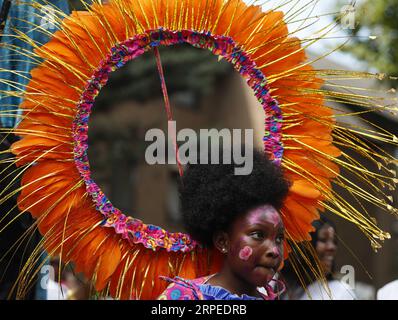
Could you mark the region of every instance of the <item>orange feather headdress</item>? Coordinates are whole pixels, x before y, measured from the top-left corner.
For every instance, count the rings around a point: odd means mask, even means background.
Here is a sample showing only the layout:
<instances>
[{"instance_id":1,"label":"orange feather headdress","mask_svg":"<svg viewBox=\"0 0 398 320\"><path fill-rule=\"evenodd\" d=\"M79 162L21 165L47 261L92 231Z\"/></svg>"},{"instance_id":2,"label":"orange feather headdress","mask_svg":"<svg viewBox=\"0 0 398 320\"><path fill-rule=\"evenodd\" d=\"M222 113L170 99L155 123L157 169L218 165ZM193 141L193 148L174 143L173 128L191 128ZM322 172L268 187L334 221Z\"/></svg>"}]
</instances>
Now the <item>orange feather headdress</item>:
<instances>
[{"instance_id":1,"label":"orange feather headdress","mask_svg":"<svg viewBox=\"0 0 398 320\"><path fill-rule=\"evenodd\" d=\"M94 281L96 290L109 292L113 297L123 299L148 299L156 297L167 285L158 279L158 275L192 278L216 272L220 265L220 258L216 252L201 247L187 235L180 233L170 233L157 226L146 225L138 219L128 218L113 206L91 178L87 155L88 118L95 98L108 79L109 73L121 67L128 61L157 46L184 43L209 50L230 62L245 79L264 108L265 116L264 150L283 167L292 185L281 213L290 245L285 242L286 256L298 242L309 240L313 221L319 218L319 211L329 210L350 221L361 229L376 249L389 235L381 230L371 218L356 209L332 189L333 180L349 187L352 194L359 199L372 202L388 211L395 211L382 189L385 184L393 186L397 181L386 166L396 160L387 154L374 151L369 145L356 143L356 134L397 145L396 137L385 132L344 129L337 125L334 112L325 102L334 98L376 109L383 107L366 96L348 93L336 93L322 88L329 77L374 77L369 74L346 74L333 70L316 70L309 64L302 41L289 33L282 12L271 10L263 13L260 6L248 5L240 0L113 0L108 5L96 1L83 12L74 12L69 16L59 15L60 30L55 33L50 41L42 46L35 44L35 51L27 54L43 60L31 73L32 78L25 91L10 93L24 95L22 121L11 131L23 138L12 145L16 163L24 168L18 204L22 212L30 212L37 221L38 229L44 237L41 244L50 255L59 255L64 262L74 261L77 269ZM373 172L345 156L338 146L352 149L363 157L382 164L380 172ZM346 181L340 171L340 167L353 172L359 171L362 179L372 185L372 195L356 184ZM33 43L26 34L19 34L22 40ZM31 262L38 261L38 252ZM22 284L20 295L26 289Z\"/></svg>"}]
</instances>

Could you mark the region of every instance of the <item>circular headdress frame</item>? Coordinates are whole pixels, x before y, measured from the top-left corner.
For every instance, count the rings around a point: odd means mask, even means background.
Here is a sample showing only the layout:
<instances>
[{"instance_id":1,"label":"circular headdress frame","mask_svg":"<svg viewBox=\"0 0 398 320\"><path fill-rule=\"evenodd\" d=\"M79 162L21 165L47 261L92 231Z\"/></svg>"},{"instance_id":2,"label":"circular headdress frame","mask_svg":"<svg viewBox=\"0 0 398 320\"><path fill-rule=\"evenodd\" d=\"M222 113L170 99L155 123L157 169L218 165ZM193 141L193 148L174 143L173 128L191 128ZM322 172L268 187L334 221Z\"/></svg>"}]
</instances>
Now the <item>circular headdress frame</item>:
<instances>
[{"instance_id":1,"label":"circular headdress frame","mask_svg":"<svg viewBox=\"0 0 398 320\"><path fill-rule=\"evenodd\" d=\"M265 153L270 155L272 160L279 165L283 155L283 146L281 138L282 113L276 100L270 96L266 78L249 56L236 45L232 38L224 36L215 36L207 32L199 32L188 30L173 31L160 28L156 30L149 30L132 38L122 42L112 48L111 52L94 73L87 84L77 108L77 112L73 125L74 161L79 172L86 186L86 191L92 198L98 211L104 216L102 227L113 227L117 233L134 244L140 243L151 249L163 248L169 251L189 252L199 244L191 239L189 235L181 233L171 233L157 226L144 224L141 220L126 216L114 206L91 177L88 155L88 123L95 99L103 86L107 83L110 73L122 67L129 61L137 58L154 47L163 45L169 46L183 43L187 43L195 47L209 50L214 54L222 57L231 63L234 67L246 80L248 84L254 92L256 97L263 107L265 114L265 131L263 139Z\"/></svg>"}]
</instances>

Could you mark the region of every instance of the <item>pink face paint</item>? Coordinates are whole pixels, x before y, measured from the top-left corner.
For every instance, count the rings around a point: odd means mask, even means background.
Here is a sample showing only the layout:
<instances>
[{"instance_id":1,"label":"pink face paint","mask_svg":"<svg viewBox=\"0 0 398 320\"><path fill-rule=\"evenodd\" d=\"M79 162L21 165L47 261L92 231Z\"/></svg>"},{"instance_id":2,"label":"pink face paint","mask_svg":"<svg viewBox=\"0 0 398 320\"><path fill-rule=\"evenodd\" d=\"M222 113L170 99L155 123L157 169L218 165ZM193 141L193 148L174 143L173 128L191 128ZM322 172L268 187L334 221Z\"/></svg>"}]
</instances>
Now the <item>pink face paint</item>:
<instances>
[{"instance_id":1,"label":"pink face paint","mask_svg":"<svg viewBox=\"0 0 398 320\"><path fill-rule=\"evenodd\" d=\"M279 214L275 208L272 206L268 205L264 207L264 211L266 214L268 218L268 219L273 225L275 227L280 223L281 219Z\"/></svg>"},{"instance_id":2,"label":"pink face paint","mask_svg":"<svg viewBox=\"0 0 398 320\"><path fill-rule=\"evenodd\" d=\"M248 246L246 246L240 250L239 254L239 258L245 261L247 261L249 259L253 252L252 248Z\"/></svg>"},{"instance_id":3,"label":"pink face paint","mask_svg":"<svg viewBox=\"0 0 398 320\"><path fill-rule=\"evenodd\" d=\"M251 224L255 224L265 220L273 224L274 228L275 227L280 223L281 219L281 218L278 212L273 206L269 205L265 205L260 207L259 207L250 212L250 216L249 221Z\"/></svg>"},{"instance_id":4,"label":"pink face paint","mask_svg":"<svg viewBox=\"0 0 398 320\"><path fill-rule=\"evenodd\" d=\"M279 256L280 254L279 248L275 246L272 251L273 251L274 256Z\"/></svg>"}]
</instances>

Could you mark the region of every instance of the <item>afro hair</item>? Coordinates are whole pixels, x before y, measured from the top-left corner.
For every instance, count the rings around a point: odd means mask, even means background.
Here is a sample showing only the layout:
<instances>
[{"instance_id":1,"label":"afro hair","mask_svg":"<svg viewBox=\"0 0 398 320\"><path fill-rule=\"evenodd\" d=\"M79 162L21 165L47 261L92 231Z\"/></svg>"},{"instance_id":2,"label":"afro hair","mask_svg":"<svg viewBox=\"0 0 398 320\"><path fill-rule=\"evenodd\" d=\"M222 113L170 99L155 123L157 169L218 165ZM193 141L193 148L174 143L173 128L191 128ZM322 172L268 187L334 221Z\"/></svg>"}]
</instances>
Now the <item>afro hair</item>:
<instances>
[{"instance_id":1,"label":"afro hair","mask_svg":"<svg viewBox=\"0 0 398 320\"><path fill-rule=\"evenodd\" d=\"M189 164L183 176L183 185L180 185L180 196L183 222L187 232L197 241L208 247L213 247L213 234L218 231L226 231L237 217L260 205L269 204L279 210L282 206L289 189L289 183L285 178L281 168L270 161L263 152L253 150L253 171L247 175L235 175L234 170L236 166L232 158L231 164Z\"/></svg>"}]
</instances>

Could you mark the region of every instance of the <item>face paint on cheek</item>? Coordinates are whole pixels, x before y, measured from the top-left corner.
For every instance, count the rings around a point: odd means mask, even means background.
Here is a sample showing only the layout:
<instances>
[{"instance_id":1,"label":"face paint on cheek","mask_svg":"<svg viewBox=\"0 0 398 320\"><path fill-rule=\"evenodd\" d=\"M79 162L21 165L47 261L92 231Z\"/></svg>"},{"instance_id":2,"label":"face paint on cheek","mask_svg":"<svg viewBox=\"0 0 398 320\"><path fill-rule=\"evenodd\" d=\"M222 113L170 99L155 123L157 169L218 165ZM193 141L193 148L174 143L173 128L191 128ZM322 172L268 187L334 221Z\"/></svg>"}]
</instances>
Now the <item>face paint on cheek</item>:
<instances>
[{"instance_id":1,"label":"face paint on cheek","mask_svg":"<svg viewBox=\"0 0 398 320\"><path fill-rule=\"evenodd\" d=\"M239 258L245 261L247 261L249 259L253 252L252 248L248 246L246 246L240 250L239 254Z\"/></svg>"}]
</instances>

